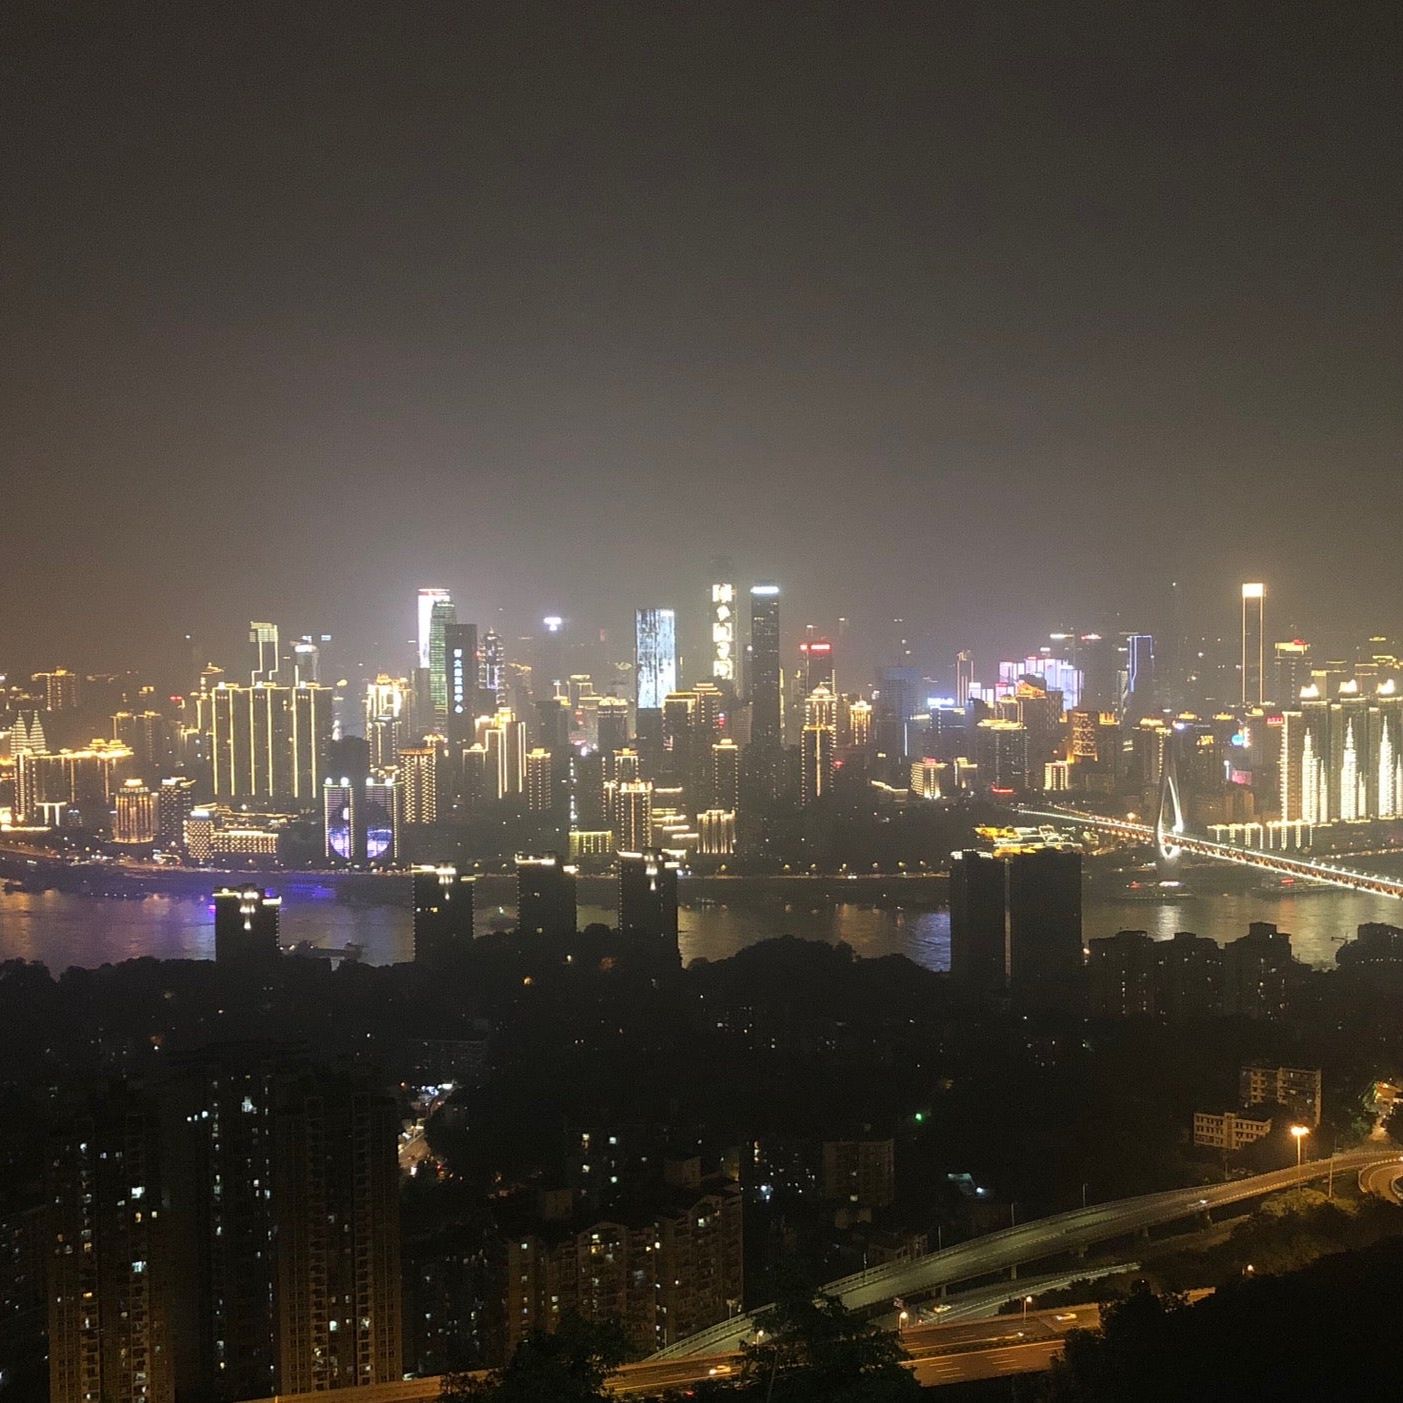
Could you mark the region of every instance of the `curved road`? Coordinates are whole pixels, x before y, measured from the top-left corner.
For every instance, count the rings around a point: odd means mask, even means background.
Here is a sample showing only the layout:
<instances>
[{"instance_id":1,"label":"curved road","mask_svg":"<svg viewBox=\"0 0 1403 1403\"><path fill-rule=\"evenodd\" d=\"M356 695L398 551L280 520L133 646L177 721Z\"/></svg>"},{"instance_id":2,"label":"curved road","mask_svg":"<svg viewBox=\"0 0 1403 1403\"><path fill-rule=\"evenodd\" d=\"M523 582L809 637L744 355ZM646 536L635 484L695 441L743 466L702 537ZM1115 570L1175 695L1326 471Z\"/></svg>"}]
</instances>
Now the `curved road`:
<instances>
[{"instance_id":1,"label":"curved road","mask_svg":"<svg viewBox=\"0 0 1403 1403\"><path fill-rule=\"evenodd\" d=\"M1400 1185L1403 1181L1403 1157L1395 1156L1385 1163L1368 1166L1360 1171L1358 1179L1360 1190L1377 1196L1396 1205L1403 1205L1403 1196L1400 1192Z\"/></svg>"},{"instance_id":2,"label":"curved road","mask_svg":"<svg viewBox=\"0 0 1403 1403\"><path fill-rule=\"evenodd\" d=\"M1297 1182L1325 1177L1331 1170L1331 1161L1323 1160L1226 1183L1165 1191L1088 1207L1018 1225L910 1261L873 1268L826 1284L822 1291L840 1298L847 1307L859 1309L888 1302L894 1297L912 1296L1173 1221L1177 1219L1292 1187ZM692 1335L650 1357L656 1360L733 1351L754 1332L756 1318L769 1307L763 1307ZM1334 1171L1364 1170L1384 1159L1376 1150L1334 1156Z\"/></svg>"}]
</instances>

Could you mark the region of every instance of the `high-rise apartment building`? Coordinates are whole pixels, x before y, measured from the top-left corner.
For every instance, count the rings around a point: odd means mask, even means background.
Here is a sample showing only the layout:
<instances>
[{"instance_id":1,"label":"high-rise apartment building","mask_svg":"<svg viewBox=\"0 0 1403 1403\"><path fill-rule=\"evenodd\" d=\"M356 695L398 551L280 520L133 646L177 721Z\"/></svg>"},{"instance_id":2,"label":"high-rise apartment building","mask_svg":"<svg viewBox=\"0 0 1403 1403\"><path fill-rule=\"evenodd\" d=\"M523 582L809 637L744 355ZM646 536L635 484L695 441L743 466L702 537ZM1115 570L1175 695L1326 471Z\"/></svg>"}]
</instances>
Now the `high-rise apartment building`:
<instances>
[{"instance_id":1,"label":"high-rise apartment building","mask_svg":"<svg viewBox=\"0 0 1403 1403\"><path fill-rule=\"evenodd\" d=\"M48 1192L53 1211L49 1253L49 1354L51 1403L174 1403L171 1232L166 1216L160 1172L160 1121L143 1100L116 1088L76 1118L52 1144L48 1158Z\"/></svg>"},{"instance_id":2,"label":"high-rise apartment building","mask_svg":"<svg viewBox=\"0 0 1403 1403\"><path fill-rule=\"evenodd\" d=\"M1325 696L1314 682L1304 687L1298 700L1284 711L1281 718L1279 771L1281 815L1284 822L1316 825L1396 818L1403 814L1403 697L1390 679L1371 693L1365 692L1356 678L1340 683L1335 697Z\"/></svg>"},{"instance_id":3,"label":"high-rise apartment building","mask_svg":"<svg viewBox=\"0 0 1403 1403\"><path fill-rule=\"evenodd\" d=\"M675 947L678 934L678 862L659 851L621 851L619 855L619 929L622 934L655 937L665 940Z\"/></svg>"},{"instance_id":4,"label":"high-rise apartment building","mask_svg":"<svg viewBox=\"0 0 1403 1403\"><path fill-rule=\"evenodd\" d=\"M215 918L215 958L217 963L265 963L277 959L279 922L282 899L251 885L239 888L223 888L212 893Z\"/></svg>"},{"instance_id":5,"label":"high-rise apartment building","mask_svg":"<svg viewBox=\"0 0 1403 1403\"><path fill-rule=\"evenodd\" d=\"M969 991L987 995L1009 988L1026 993L1063 992L1082 968L1081 894L1081 858L1077 852L1040 847L1003 856L969 850L956 854L951 869L951 977Z\"/></svg>"},{"instance_id":6,"label":"high-rise apartment building","mask_svg":"<svg viewBox=\"0 0 1403 1403\"><path fill-rule=\"evenodd\" d=\"M606 794L609 804L611 826L617 837L620 850L637 851L652 845L652 820L653 786L651 781L634 780L614 780L606 784Z\"/></svg>"},{"instance_id":7,"label":"high-rise apartment building","mask_svg":"<svg viewBox=\"0 0 1403 1403\"><path fill-rule=\"evenodd\" d=\"M732 739L724 738L711 743L711 795L714 806L734 814L740 809L741 779L741 750Z\"/></svg>"},{"instance_id":8,"label":"high-rise apartment building","mask_svg":"<svg viewBox=\"0 0 1403 1403\"><path fill-rule=\"evenodd\" d=\"M552 751L537 746L527 753L525 759L525 778L524 793L527 811L534 813L548 813L554 805L554 768Z\"/></svg>"},{"instance_id":9,"label":"high-rise apartment building","mask_svg":"<svg viewBox=\"0 0 1403 1403\"><path fill-rule=\"evenodd\" d=\"M523 793L526 782L526 727L510 708L501 708L491 719L486 718L477 731L486 753L487 797L498 799Z\"/></svg>"},{"instance_id":10,"label":"high-rise apartment building","mask_svg":"<svg viewBox=\"0 0 1403 1403\"><path fill-rule=\"evenodd\" d=\"M32 681L43 688L45 708L51 712L62 712L76 710L79 704L79 681L77 675L65 668L58 668L51 671L33 674Z\"/></svg>"},{"instance_id":11,"label":"high-rise apartment building","mask_svg":"<svg viewBox=\"0 0 1403 1403\"><path fill-rule=\"evenodd\" d=\"M246 688L221 682L211 692L209 745L211 790L217 801L227 803L252 800L285 803L303 808L315 804L324 773L323 756L331 731L331 688L304 682L291 687L261 682Z\"/></svg>"},{"instance_id":12,"label":"high-rise apartment building","mask_svg":"<svg viewBox=\"0 0 1403 1403\"><path fill-rule=\"evenodd\" d=\"M395 1101L342 1078L320 1073L294 1082L281 1090L275 1121L271 1192L276 1216L274 1304L277 1333L277 1392L314 1392L395 1382L402 1378L402 1341L398 1167L396 1153L399 1118Z\"/></svg>"},{"instance_id":13,"label":"high-rise apartment building","mask_svg":"<svg viewBox=\"0 0 1403 1403\"><path fill-rule=\"evenodd\" d=\"M575 934L577 915L576 882L577 869L566 864L558 854L531 855L519 854L516 858L518 897L518 929L519 933L547 936L566 936Z\"/></svg>"},{"instance_id":14,"label":"high-rise apartment building","mask_svg":"<svg viewBox=\"0 0 1403 1403\"><path fill-rule=\"evenodd\" d=\"M437 823L439 816L439 754L436 746L401 747L398 757L398 777L402 798L402 818L407 825L419 826Z\"/></svg>"},{"instance_id":15,"label":"high-rise apartment building","mask_svg":"<svg viewBox=\"0 0 1403 1403\"><path fill-rule=\"evenodd\" d=\"M474 935L474 877L461 873L452 864L416 867L412 874L414 959L416 963L433 964L471 945Z\"/></svg>"},{"instance_id":16,"label":"high-rise apartment building","mask_svg":"<svg viewBox=\"0 0 1403 1403\"><path fill-rule=\"evenodd\" d=\"M609 754L624 747L628 744L629 721L629 708L626 699L615 697L600 697L595 709L596 723L596 749L602 753Z\"/></svg>"},{"instance_id":17,"label":"high-rise apartment building","mask_svg":"<svg viewBox=\"0 0 1403 1403\"><path fill-rule=\"evenodd\" d=\"M173 846L181 844L184 838L184 825L195 806L195 780L184 776L171 776L163 779L157 792L157 838L162 844Z\"/></svg>"}]
</instances>

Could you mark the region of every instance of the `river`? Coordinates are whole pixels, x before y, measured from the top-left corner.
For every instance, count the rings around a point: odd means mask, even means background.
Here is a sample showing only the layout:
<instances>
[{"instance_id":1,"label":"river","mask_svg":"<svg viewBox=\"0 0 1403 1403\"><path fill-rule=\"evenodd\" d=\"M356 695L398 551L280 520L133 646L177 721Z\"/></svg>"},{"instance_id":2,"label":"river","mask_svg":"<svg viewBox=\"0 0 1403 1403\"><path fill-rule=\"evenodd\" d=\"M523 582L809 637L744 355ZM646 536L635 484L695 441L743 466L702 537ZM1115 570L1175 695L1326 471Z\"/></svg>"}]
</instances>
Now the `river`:
<instances>
[{"instance_id":1,"label":"river","mask_svg":"<svg viewBox=\"0 0 1403 1403\"><path fill-rule=\"evenodd\" d=\"M0 957L40 961L57 971L73 965L88 967L143 956L162 958L212 958L212 912L207 900L162 894L127 901L49 891L0 893ZM1292 934L1296 956L1311 965L1331 966L1338 946L1365 920L1403 924L1403 902L1336 889L1286 897L1246 891L1217 892L1172 902L1131 902L1088 886L1083 925L1086 939L1128 928L1145 929L1162 938L1184 929L1225 942L1243 934L1251 921L1271 921ZM750 943L781 934L848 943L860 957L900 953L935 971L949 965L949 910L901 910L856 904L757 902L744 900L684 906L680 914L680 942L683 959L724 959ZM370 963L388 963L410 958L410 917L407 908L336 901L327 893L327 899L290 900L282 913L281 938L286 945L305 940L331 948L358 943ZM478 930L511 923L511 909L493 906L478 911ZM612 921L613 912L581 904L579 922Z\"/></svg>"}]
</instances>

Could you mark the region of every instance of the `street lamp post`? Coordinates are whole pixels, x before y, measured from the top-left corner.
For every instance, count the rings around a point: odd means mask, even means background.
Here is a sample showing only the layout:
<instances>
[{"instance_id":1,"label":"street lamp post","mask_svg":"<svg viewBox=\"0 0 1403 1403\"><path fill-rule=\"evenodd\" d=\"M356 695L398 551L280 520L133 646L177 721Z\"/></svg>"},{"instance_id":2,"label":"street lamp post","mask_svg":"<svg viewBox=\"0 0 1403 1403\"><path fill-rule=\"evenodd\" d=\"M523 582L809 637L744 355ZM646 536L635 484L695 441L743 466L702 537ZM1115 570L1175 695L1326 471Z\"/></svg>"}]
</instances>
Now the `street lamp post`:
<instances>
[{"instance_id":1,"label":"street lamp post","mask_svg":"<svg viewBox=\"0 0 1403 1403\"><path fill-rule=\"evenodd\" d=\"M1297 1178L1299 1183L1302 1176L1303 1154L1304 1139L1309 1135L1309 1128L1303 1125L1292 1125L1289 1132L1295 1140L1297 1152Z\"/></svg>"},{"instance_id":2,"label":"street lamp post","mask_svg":"<svg viewBox=\"0 0 1403 1403\"><path fill-rule=\"evenodd\" d=\"M1032 1295L1025 1295L1022 1300L1022 1322L1025 1327L1028 1308L1033 1299Z\"/></svg>"}]
</instances>

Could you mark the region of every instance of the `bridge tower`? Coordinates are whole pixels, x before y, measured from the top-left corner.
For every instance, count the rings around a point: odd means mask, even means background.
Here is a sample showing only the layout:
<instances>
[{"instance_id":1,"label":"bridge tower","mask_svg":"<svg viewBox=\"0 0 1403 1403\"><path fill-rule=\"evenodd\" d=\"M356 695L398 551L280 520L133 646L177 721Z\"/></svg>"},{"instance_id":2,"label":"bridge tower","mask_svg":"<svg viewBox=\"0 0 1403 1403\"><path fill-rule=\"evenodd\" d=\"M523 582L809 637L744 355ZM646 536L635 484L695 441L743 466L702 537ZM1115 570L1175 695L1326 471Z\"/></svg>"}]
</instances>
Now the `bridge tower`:
<instances>
[{"instance_id":1,"label":"bridge tower","mask_svg":"<svg viewBox=\"0 0 1403 1403\"><path fill-rule=\"evenodd\" d=\"M1178 880L1183 848L1173 840L1184 833L1185 826L1177 767L1178 731L1171 727L1164 746L1159 801L1155 824L1156 867L1161 881Z\"/></svg>"}]
</instances>

